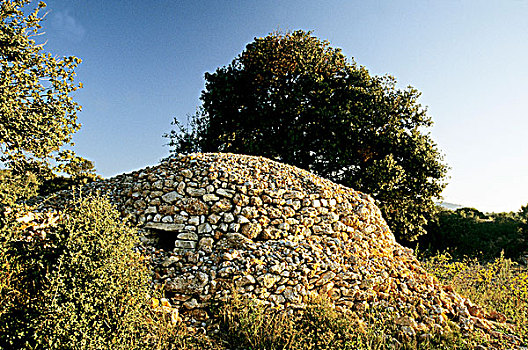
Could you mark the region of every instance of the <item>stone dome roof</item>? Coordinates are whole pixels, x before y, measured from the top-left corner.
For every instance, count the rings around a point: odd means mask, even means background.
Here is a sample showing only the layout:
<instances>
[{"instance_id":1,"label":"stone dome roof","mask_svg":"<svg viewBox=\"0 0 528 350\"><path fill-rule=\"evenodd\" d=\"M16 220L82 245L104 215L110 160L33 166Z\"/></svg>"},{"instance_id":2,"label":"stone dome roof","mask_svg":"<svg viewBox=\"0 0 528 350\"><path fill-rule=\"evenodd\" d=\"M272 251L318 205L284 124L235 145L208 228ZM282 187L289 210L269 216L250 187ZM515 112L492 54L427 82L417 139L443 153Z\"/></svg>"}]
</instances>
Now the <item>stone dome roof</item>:
<instances>
[{"instance_id":1,"label":"stone dome roof","mask_svg":"<svg viewBox=\"0 0 528 350\"><path fill-rule=\"evenodd\" d=\"M310 296L322 294L329 297L338 310L359 315L369 307L392 307L396 316L395 321L404 333L411 335L443 328L451 320L467 331L476 326L488 330L494 321L504 321L503 315L487 313L439 282L423 269L411 250L398 244L371 197L347 187L339 185L298 168L259 157L230 154L191 154L177 156L158 165L90 184L88 188L105 194L117 205L119 210L141 228L145 241L154 257L155 282L165 286L168 297L184 319L200 324L209 320L207 307L211 301L228 299L234 287L241 296L280 309L299 309Z\"/></svg>"}]
</instances>

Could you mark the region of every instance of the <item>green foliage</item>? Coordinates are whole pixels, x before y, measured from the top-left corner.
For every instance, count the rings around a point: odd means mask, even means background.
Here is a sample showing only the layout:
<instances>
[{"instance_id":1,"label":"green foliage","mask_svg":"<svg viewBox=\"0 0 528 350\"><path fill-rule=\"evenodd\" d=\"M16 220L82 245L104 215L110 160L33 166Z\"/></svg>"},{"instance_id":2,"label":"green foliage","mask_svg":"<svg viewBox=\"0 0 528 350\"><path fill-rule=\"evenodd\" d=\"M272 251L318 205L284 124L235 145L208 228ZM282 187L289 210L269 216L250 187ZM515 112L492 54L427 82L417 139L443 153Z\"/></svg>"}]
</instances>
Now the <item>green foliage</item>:
<instances>
[{"instance_id":1,"label":"green foliage","mask_svg":"<svg viewBox=\"0 0 528 350\"><path fill-rule=\"evenodd\" d=\"M184 326L171 320L171 314L152 309L149 297L160 297L160 292L151 290L151 280L149 267L146 258L134 249L140 243L136 232L120 223L118 213L105 199L87 198L75 203L63 213L58 224L45 227L44 231L38 229L44 224L24 223L14 219L18 214L12 212L2 228L0 251L0 299L0 349L167 349L192 348L194 343L185 338L187 334Z\"/></svg>"},{"instance_id":2,"label":"green foliage","mask_svg":"<svg viewBox=\"0 0 528 350\"><path fill-rule=\"evenodd\" d=\"M133 231L119 224L117 212L111 210L109 204L87 199L81 203L74 213L70 214L61 226L59 233L63 238L58 257L48 275L47 285L42 296L47 302L43 309L43 315L36 329L36 336L44 348L63 348L67 344L75 343L74 347L80 349L112 348L128 348L132 345L141 311L140 305L144 304L148 291L149 275L146 265L141 263L140 256L132 251L136 240Z\"/></svg>"},{"instance_id":3,"label":"green foliage","mask_svg":"<svg viewBox=\"0 0 528 350\"><path fill-rule=\"evenodd\" d=\"M440 208L436 221L427 226L427 235L420 237L419 244L422 249L429 249L432 253L449 249L452 255L458 258L465 256L478 257L485 260L498 258L502 251L507 258L518 259L523 251L528 250L528 235L522 229L524 222L522 216L522 210L519 214L509 213L493 213L487 215L472 208L461 208L454 211Z\"/></svg>"},{"instance_id":4,"label":"green foliage","mask_svg":"<svg viewBox=\"0 0 528 350\"><path fill-rule=\"evenodd\" d=\"M35 175L29 172L25 174L20 174L14 175L11 170L5 169L0 169L0 211L6 206L13 206L15 202L22 198L28 198L33 196L37 193L37 189L39 185L39 181Z\"/></svg>"},{"instance_id":5,"label":"green foliage","mask_svg":"<svg viewBox=\"0 0 528 350\"><path fill-rule=\"evenodd\" d=\"M192 119L187 130L175 119L177 129L164 136L169 137L173 153L201 151L208 152L230 152L265 156L306 169L331 180L370 194L377 200L384 215L399 240L412 240L425 232L424 227L435 210L433 198L440 196L446 171L440 154L426 129L432 125L432 120L417 101L421 93L411 87L403 90L397 89L395 79L390 76L371 76L366 69L349 60L336 48L304 31L296 31L288 34L277 33L255 39L229 66L218 68L213 74L205 73L206 85L201 97L202 105Z\"/></svg>"},{"instance_id":6,"label":"green foliage","mask_svg":"<svg viewBox=\"0 0 528 350\"><path fill-rule=\"evenodd\" d=\"M81 86L74 83L75 67L82 61L75 57L56 58L43 50L43 44L36 44L35 37L39 35L40 23L43 17L39 13L46 5L41 1L34 10L24 9L30 0L1 0L0 5L0 127L0 164L13 171L13 176L26 176L33 173L39 180L51 178L55 172L63 172L74 175L81 171L88 174L93 174L93 163L75 156L73 152L63 147L71 144L72 134L81 127L76 120L76 113L80 108L69 95Z\"/></svg>"},{"instance_id":7,"label":"green foliage","mask_svg":"<svg viewBox=\"0 0 528 350\"><path fill-rule=\"evenodd\" d=\"M522 206L518 214L519 220L521 222L520 227L520 232L522 235L525 241L528 241L528 205L524 206Z\"/></svg>"},{"instance_id":8,"label":"green foliage","mask_svg":"<svg viewBox=\"0 0 528 350\"><path fill-rule=\"evenodd\" d=\"M8 329L17 327L6 321L6 317L11 311L23 292L17 290L16 285L19 279L16 260L12 254L9 254L9 249L10 243L14 241L20 225L15 219L17 210L14 211L1 205L0 210L0 326L0 349L8 349L6 335L13 330ZM21 312L19 318L24 317Z\"/></svg>"}]
</instances>

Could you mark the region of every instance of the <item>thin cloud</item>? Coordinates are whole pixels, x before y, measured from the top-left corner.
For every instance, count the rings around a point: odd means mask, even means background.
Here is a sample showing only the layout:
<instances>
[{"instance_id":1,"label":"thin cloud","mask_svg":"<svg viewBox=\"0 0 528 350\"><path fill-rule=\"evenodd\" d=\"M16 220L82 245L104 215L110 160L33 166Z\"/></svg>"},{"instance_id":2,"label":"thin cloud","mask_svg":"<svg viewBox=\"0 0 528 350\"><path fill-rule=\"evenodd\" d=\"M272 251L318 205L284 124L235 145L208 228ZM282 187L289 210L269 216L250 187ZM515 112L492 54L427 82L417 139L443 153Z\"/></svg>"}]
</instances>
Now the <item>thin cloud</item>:
<instances>
[{"instance_id":1,"label":"thin cloud","mask_svg":"<svg viewBox=\"0 0 528 350\"><path fill-rule=\"evenodd\" d=\"M72 16L70 15L68 11L57 11L52 16L52 28L58 32L62 36L69 40L77 42L82 40L86 32L85 28Z\"/></svg>"}]
</instances>

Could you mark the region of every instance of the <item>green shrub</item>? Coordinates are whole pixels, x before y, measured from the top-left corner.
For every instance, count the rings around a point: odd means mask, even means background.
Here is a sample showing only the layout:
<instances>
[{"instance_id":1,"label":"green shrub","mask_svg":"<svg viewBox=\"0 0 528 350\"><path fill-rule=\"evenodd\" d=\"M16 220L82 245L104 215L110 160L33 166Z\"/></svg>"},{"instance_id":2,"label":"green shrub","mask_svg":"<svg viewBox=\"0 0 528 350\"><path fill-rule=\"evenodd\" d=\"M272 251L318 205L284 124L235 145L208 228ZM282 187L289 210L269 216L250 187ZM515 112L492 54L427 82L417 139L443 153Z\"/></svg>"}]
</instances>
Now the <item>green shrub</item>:
<instances>
[{"instance_id":1,"label":"green shrub","mask_svg":"<svg viewBox=\"0 0 528 350\"><path fill-rule=\"evenodd\" d=\"M28 198L34 196L37 192L39 184L37 177L34 174L28 173L21 175L14 175L11 170L4 169L0 169L0 210L4 210L7 207L13 207L18 200L22 198Z\"/></svg>"},{"instance_id":2,"label":"green shrub","mask_svg":"<svg viewBox=\"0 0 528 350\"><path fill-rule=\"evenodd\" d=\"M507 258L518 259L524 250L528 250L528 236L521 229L523 221L518 213L500 213L484 214L475 209L469 208L462 208L454 211L444 209L439 211L435 222L429 224L427 228L427 234L419 238L419 248L430 250L433 254L449 249L453 257L460 258L467 256L475 257L486 260L492 260L499 257L502 251Z\"/></svg>"},{"instance_id":3,"label":"green shrub","mask_svg":"<svg viewBox=\"0 0 528 350\"><path fill-rule=\"evenodd\" d=\"M67 216L58 229L58 234L60 239L57 258L50 269L42 297L45 302L36 327L36 337L40 346L51 349L59 349L67 347L82 349L121 348L131 348L134 342L143 310L149 290L149 275L146 264L141 261L142 257L133 251L137 239L134 231L119 223L118 215L108 202L88 198L78 203Z\"/></svg>"},{"instance_id":4,"label":"green shrub","mask_svg":"<svg viewBox=\"0 0 528 350\"><path fill-rule=\"evenodd\" d=\"M24 339L28 339L31 335L29 328L29 319L36 313L32 295L40 281L38 271L39 261L35 260L31 249L20 249L21 234L24 230L24 224L15 220L25 213L25 207L14 203L19 193L10 193L6 191L7 196L2 198L2 202L0 206L0 349L20 349ZM0 190L8 190L10 186L5 186ZM7 183L0 181L0 188Z\"/></svg>"},{"instance_id":5,"label":"green shrub","mask_svg":"<svg viewBox=\"0 0 528 350\"><path fill-rule=\"evenodd\" d=\"M184 325L171 319L171 313L151 308L151 297L161 298L161 292L152 290L148 261L135 249L139 243L137 233L120 222L117 211L104 199L87 198L74 203L62 213L62 218L57 225L53 225L28 239L26 227L12 218L2 232L3 249L1 253L0 295L3 302L0 311L0 325L5 325L0 330L0 349L187 349L206 347L206 339L190 339Z\"/></svg>"}]
</instances>

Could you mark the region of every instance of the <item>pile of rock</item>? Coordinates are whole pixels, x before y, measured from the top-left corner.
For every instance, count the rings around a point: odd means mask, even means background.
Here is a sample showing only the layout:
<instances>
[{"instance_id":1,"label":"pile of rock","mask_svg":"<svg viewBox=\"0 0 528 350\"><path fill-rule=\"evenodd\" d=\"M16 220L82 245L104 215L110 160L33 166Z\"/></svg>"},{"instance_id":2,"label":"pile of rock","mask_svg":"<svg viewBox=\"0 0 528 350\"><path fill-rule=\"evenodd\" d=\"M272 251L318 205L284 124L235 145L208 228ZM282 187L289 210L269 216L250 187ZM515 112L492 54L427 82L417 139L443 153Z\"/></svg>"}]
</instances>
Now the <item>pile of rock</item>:
<instances>
[{"instance_id":1,"label":"pile of rock","mask_svg":"<svg viewBox=\"0 0 528 350\"><path fill-rule=\"evenodd\" d=\"M360 314L365 310L375 307L390 307L394 311L396 323L404 334L427 333L442 329L450 319L466 330L478 327L491 332L495 322L505 322L504 317L497 313L488 313L456 293L448 286L443 286L420 266L412 251L398 244L371 197L314 175L301 169L258 157L229 154L192 154L177 156L159 165L90 184L87 189L107 195L118 207L121 212L140 227L155 259L155 282L165 286L171 304L179 309L181 316L192 323L205 324L209 318L207 307L211 301L228 299L233 290L250 299L280 309L303 308L305 300L316 294L327 295L340 311Z\"/></svg>"}]
</instances>

